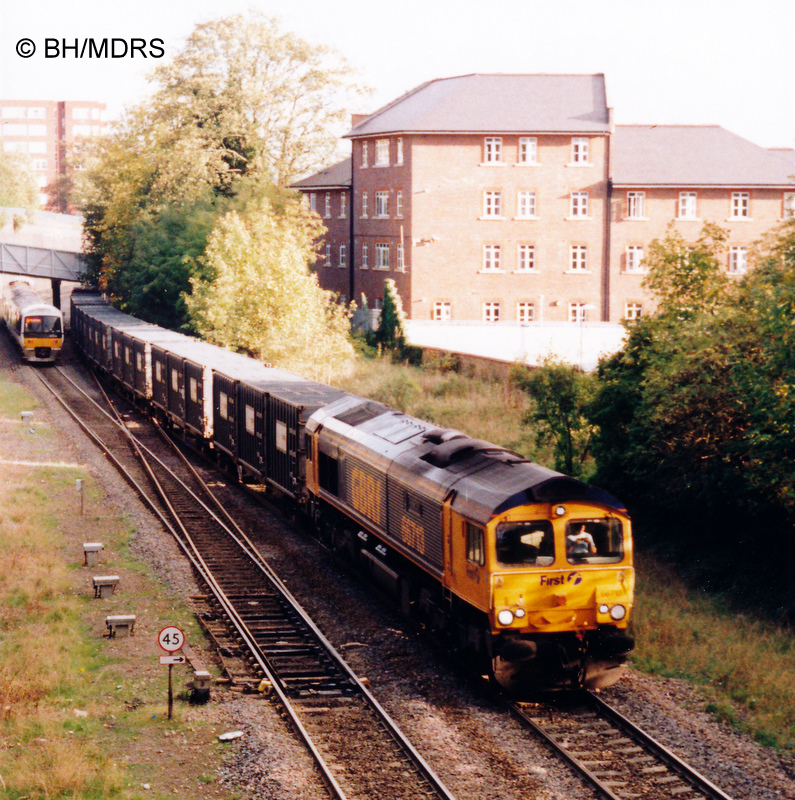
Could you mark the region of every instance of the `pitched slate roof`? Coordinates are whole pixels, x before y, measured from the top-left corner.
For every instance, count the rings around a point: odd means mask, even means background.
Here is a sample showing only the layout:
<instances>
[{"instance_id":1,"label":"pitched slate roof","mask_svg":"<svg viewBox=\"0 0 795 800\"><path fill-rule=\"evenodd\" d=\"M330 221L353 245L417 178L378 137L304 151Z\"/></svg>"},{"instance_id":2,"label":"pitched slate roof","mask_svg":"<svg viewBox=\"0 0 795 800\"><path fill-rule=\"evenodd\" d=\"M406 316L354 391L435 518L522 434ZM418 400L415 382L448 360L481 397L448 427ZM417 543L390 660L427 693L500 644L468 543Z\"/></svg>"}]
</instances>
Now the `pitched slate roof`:
<instances>
[{"instance_id":1,"label":"pitched slate roof","mask_svg":"<svg viewBox=\"0 0 795 800\"><path fill-rule=\"evenodd\" d=\"M344 136L351 138L392 133L517 133L522 132L547 133L608 133L610 129L609 111L607 107L604 75L533 75L511 74L472 74L462 76L433 80L421 85L359 122Z\"/></svg>"},{"instance_id":2,"label":"pitched slate roof","mask_svg":"<svg viewBox=\"0 0 795 800\"><path fill-rule=\"evenodd\" d=\"M614 186L733 186L746 188L756 186L795 186L795 153L790 150L768 150L752 143L718 126L653 126L633 125L629 126L616 126L612 141L612 177Z\"/></svg>"},{"instance_id":3,"label":"pitched slate roof","mask_svg":"<svg viewBox=\"0 0 795 800\"><path fill-rule=\"evenodd\" d=\"M308 177L291 184L291 188L304 189L309 189L328 190L334 188L340 189L345 188L350 188L351 182L352 159L349 157L326 168Z\"/></svg>"}]
</instances>

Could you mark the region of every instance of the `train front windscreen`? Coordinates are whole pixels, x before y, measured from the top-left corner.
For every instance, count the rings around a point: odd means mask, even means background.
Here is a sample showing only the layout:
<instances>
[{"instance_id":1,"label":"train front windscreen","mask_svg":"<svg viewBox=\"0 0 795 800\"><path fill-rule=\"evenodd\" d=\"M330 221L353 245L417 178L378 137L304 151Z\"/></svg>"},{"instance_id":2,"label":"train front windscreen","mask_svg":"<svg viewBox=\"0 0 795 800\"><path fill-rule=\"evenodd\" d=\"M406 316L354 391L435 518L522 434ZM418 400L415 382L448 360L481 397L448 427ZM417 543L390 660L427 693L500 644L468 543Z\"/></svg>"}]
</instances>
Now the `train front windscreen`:
<instances>
[{"instance_id":1,"label":"train front windscreen","mask_svg":"<svg viewBox=\"0 0 795 800\"><path fill-rule=\"evenodd\" d=\"M62 334L62 325L60 317L56 316L39 315L25 317L25 322L24 335L32 337L60 337Z\"/></svg>"}]
</instances>

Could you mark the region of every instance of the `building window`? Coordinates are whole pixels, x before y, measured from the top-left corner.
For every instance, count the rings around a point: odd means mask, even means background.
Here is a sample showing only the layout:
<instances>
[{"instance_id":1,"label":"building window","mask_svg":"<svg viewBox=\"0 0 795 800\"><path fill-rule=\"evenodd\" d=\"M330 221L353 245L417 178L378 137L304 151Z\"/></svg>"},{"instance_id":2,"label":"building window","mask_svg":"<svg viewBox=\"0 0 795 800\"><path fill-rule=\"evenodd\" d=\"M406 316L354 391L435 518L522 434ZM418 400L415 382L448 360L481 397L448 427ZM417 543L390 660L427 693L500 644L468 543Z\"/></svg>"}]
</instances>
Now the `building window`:
<instances>
[{"instance_id":1,"label":"building window","mask_svg":"<svg viewBox=\"0 0 795 800\"><path fill-rule=\"evenodd\" d=\"M587 271L587 245L570 245L570 258L569 267L571 272L583 272Z\"/></svg>"},{"instance_id":2,"label":"building window","mask_svg":"<svg viewBox=\"0 0 795 800\"><path fill-rule=\"evenodd\" d=\"M366 168L368 165L368 142L362 142L362 152L361 167Z\"/></svg>"},{"instance_id":3,"label":"building window","mask_svg":"<svg viewBox=\"0 0 795 800\"><path fill-rule=\"evenodd\" d=\"M645 192L639 191L631 191L627 193L627 218L632 219L640 219L645 218Z\"/></svg>"},{"instance_id":4,"label":"building window","mask_svg":"<svg viewBox=\"0 0 795 800\"><path fill-rule=\"evenodd\" d=\"M362 243L362 254L361 269L368 269L369 267L368 261L369 255L369 247L368 243Z\"/></svg>"},{"instance_id":5,"label":"building window","mask_svg":"<svg viewBox=\"0 0 795 800\"><path fill-rule=\"evenodd\" d=\"M529 323L535 321L535 304L531 302L521 301L517 303L517 318L520 323Z\"/></svg>"},{"instance_id":6,"label":"building window","mask_svg":"<svg viewBox=\"0 0 795 800\"><path fill-rule=\"evenodd\" d=\"M375 156L375 166L389 166L389 139L376 139Z\"/></svg>"},{"instance_id":7,"label":"building window","mask_svg":"<svg viewBox=\"0 0 795 800\"><path fill-rule=\"evenodd\" d=\"M381 270L389 270L389 252L390 248L388 243L375 243L375 262L374 269Z\"/></svg>"},{"instance_id":8,"label":"building window","mask_svg":"<svg viewBox=\"0 0 795 800\"><path fill-rule=\"evenodd\" d=\"M331 217L331 193L327 192L325 195L325 211L324 215L327 219Z\"/></svg>"},{"instance_id":9,"label":"building window","mask_svg":"<svg viewBox=\"0 0 795 800\"><path fill-rule=\"evenodd\" d=\"M402 243L398 243L396 248L397 256L397 271L401 272L405 272L404 252L404 248Z\"/></svg>"},{"instance_id":10,"label":"building window","mask_svg":"<svg viewBox=\"0 0 795 800\"><path fill-rule=\"evenodd\" d=\"M483 246L483 272L495 272L500 271L501 265L501 245L488 244Z\"/></svg>"},{"instance_id":11,"label":"building window","mask_svg":"<svg viewBox=\"0 0 795 800\"><path fill-rule=\"evenodd\" d=\"M744 274L748 268L748 248L744 246L731 246L729 256L729 272L733 274Z\"/></svg>"},{"instance_id":12,"label":"building window","mask_svg":"<svg viewBox=\"0 0 795 800\"><path fill-rule=\"evenodd\" d=\"M795 218L795 192L788 192L783 194L783 219L791 219Z\"/></svg>"},{"instance_id":13,"label":"building window","mask_svg":"<svg viewBox=\"0 0 795 800\"><path fill-rule=\"evenodd\" d=\"M501 199L502 195L500 191L485 191L483 197L483 217L502 217L502 206Z\"/></svg>"},{"instance_id":14,"label":"building window","mask_svg":"<svg viewBox=\"0 0 795 800\"><path fill-rule=\"evenodd\" d=\"M403 217L403 193L401 189L396 192L396 217Z\"/></svg>"},{"instance_id":15,"label":"building window","mask_svg":"<svg viewBox=\"0 0 795 800\"><path fill-rule=\"evenodd\" d=\"M519 137L518 164L538 164L538 158L537 137Z\"/></svg>"},{"instance_id":16,"label":"building window","mask_svg":"<svg viewBox=\"0 0 795 800\"><path fill-rule=\"evenodd\" d=\"M486 322L498 322L500 319L500 302L483 302L483 320Z\"/></svg>"},{"instance_id":17,"label":"building window","mask_svg":"<svg viewBox=\"0 0 795 800\"><path fill-rule=\"evenodd\" d=\"M389 191L375 191L375 217L379 218L388 217L388 207Z\"/></svg>"},{"instance_id":18,"label":"building window","mask_svg":"<svg viewBox=\"0 0 795 800\"><path fill-rule=\"evenodd\" d=\"M626 267L625 271L628 273L639 273L643 271L643 266L644 248L640 245L628 245L626 249Z\"/></svg>"},{"instance_id":19,"label":"building window","mask_svg":"<svg viewBox=\"0 0 795 800\"><path fill-rule=\"evenodd\" d=\"M345 243L341 243L339 247L339 261L338 266L344 269L347 265L347 247Z\"/></svg>"},{"instance_id":20,"label":"building window","mask_svg":"<svg viewBox=\"0 0 795 800\"><path fill-rule=\"evenodd\" d=\"M361 218L368 218L368 192L362 192L361 205Z\"/></svg>"},{"instance_id":21,"label":"building window","mask_svg":"<svg viewBox=\"0 0 795 800\"><path fill-rule=\"evenodd\" d=\"M433 303L432 310L432 320L437 321L450 321L452 318L452 306L451 302L445 301L437 301Z\"/></svg>"},{"instance_id":22,"label":"building window","mask_svg":"<svg viewBox=\"0 0 795 800\"><path fill-rule=\"evenodd\" d=\"M311 212L317 212L317 197L316 193L310 193L309 198L309 208Z\"/></svg>"},{"instance_id":23,"label":"building window","mask_svg":"<svg viewBox=\"0 0 795 800\"><path fill-rule=\"evenodd\" d=\"M332 266L331 247L331 243L326 241L325 248L325 266Z\"/></svg>"},{"instance_id":24,"label":"building window","mask_svg":"<svg viewBox=\"0 0 795 800\"><path fill-rule=\"evenodd\" d=\"M624 318L627 320L637 320L641 318L642 314L642 307L641 303L635 302L628 302L625 306Z\"/></svg>"},{"instance_id":25,"label":"building window","mask_svg":"<svg viewBox=\"0 0 795 800\"><path fill-rule=\"evenodd\" d=\"M569 321L575 323L583 323L587 321L587 310L595 308L591 305L582 302L569 303Z\"/></svg>"},{"instance_id":26,"label":"building window","mask_svg":"<svg viewBox=\"0 0 795 800\"><path fill-rule=\"evenodd\" d=\"M397 138L396 143L396 165L403 165L403 138Z\"/></svg>"},{"instance_id":27,"label":"building window","mask_svg":"<svg viewBox=\"0 0 795 800\"><path fill-rule=\"evenodd\" d=\"M731 198L731 219L745 219L749 218L750 204L750 194L747 192L733 192Z\"/></svg>"},{"instance_id":28,"label":"building window","mask_svg":"<svg viewBox=\"0 0 795 800\"><path fill-rule=\"evenodd\" d=\"M518 247L518 252L517 271L522 272L535 271L535 246L528 244L520 244Z\"/></svg>"},{"instance_id":29,"label":"building window","mask_svg":"<svg viewBox=\"0 0 795 800\"><path fill-rule=\"evenodd\" d=\"M535 218L537 214L536 191L520 190L517 197L517 216L520 218Z\"/></svg>"},{"instance_id":30,"label":"building window","mask_svg":"<svg viewBox=\"0 0 795 800\"><path fill-rule=\"evenodd\" d=\"M697 196L696 192L679 192L678 215L678 219L697 219Z\"/></svg>"},{"instance_id":31,"label":"building window","mask_svg":"<svg viewBox=\"0 0 795 800\"><path fill-rule=\"evenodd\" d=\"M588 216L588 192L586 191L571 192L571 201L570 216L573 218L584 218Z\"/></svg>"},{"instance_id":32,"label":"building window","mask_svg":"<svg viewBox=\"0 0 795 800\"><path fill-rule=\"evenodd\" d=\"M347 215L347 207L346 209L347 201L347 196L343 191L340 195L340 210L339 217L344 219Z\"/></svg>"},{"instance_id":33,"label":"building window","mask_svg":"<svg viewBox=\"0 0 795 800\"><path fill-rule=\"evenodd\" d=\"M43 171L47 170L47 163L46 159L34 159L32 163L32 168L37 171Z\"/></svg>"},{"instance_id":34,"label":"building window","mask_svg":"<svg viewBox=\"0 0 795 800\"><path fill-rule=\"evenodd\" d=\"M484 163L502 163L502 137L485 137L484 146Z\"/></svg>"},{"instance_id":35,"label":"building window","mask_svg":"<svg viewBox=\"0 0 795 800\"><path fill-rule=\"evenodd\" d=\"M589 139L585 137L573 137L571 143L571 163L578 164L585 164L589 163Z\"/></svg>"}]
</instances>

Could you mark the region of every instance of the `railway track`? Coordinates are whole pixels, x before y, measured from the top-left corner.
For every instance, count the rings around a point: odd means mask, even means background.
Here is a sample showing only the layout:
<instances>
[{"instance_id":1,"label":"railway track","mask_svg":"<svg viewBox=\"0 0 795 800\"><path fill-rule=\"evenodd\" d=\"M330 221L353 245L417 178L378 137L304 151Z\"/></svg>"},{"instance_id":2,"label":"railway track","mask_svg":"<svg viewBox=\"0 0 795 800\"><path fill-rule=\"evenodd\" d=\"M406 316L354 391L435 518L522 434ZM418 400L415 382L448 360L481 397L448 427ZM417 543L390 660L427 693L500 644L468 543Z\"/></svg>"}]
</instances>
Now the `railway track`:
<instances>
[{"instance_id":1,"label":"railway track","mask_svg":"<svg viewBox=\"0 0 795 800\"><path fill-rule=\"evenodd\" d=\"M203 582L205 606L198 616L210 636L216 641L230 679L274 694L313 757L332 797L353 799L382 797L397 800L440 798L452 800L452 795L366 687L339 655L215 499L209 488L183 457L131 410L114 413L107 398L60 367L38 374L46 386L106 454L174 536Z\"/></svg>"},{"instance_id":2,"label":"railway track","mask_svg":"<svg viewBox=\"0 0 795 800\"><path fill-rule=\"evenodd\" d=\"M505 701L512 714L544 740L553 750L561 755L602 797L619 800L732 800L727 795L670 751L612 708L595 694L584 692L565 699L547 703L526 703Z\"/></svg>"}]
</instances>

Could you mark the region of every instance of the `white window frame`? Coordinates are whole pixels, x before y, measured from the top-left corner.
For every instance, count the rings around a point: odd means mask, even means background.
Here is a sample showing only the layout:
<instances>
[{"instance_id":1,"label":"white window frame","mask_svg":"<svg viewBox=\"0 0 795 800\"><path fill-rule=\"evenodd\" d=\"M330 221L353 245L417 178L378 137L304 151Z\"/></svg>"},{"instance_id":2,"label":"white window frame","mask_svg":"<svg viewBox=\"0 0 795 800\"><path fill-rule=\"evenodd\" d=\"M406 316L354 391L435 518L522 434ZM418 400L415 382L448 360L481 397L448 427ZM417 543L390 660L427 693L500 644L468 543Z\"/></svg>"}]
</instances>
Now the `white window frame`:
<instances>
[{"instance_id":1,"label":"white window frame","mask_svg":"<svg viewBox=\"0 0 795 800\"><path fill-rule=\"evenodd\" d=\"M375 243L375 261L373 269L376 270L389 271L390 247L389 243Z\"/></svg>"},{"instance_id":2,"label":"white window frame","mask_svg":"<svg viewBox=\"0 0 795 800\"><path fill-rule=\"evenodd\" d=\"M517 301L517 318L518 322L523 324L530 323L535 321L535 303L528 301Z\"/></svg>"},{"instance_id":3,"label":"white window frame","mask_svg":"<svg viewBox=\"0 0 795 800\"><path fill-rule=\"evenodd\" d=\"M734 245L730 247L729 254L728 270L730 274L743 275L748 271L748 267L749 247L740 245Z\"/></svg>"},{"instance_id":4,"label":"white window frame","mask_svg":"<svg viewBox=\"0 0 795 800\"><path fill-rule=\"evenodd\" d=\"M486 190L483 194L483 218L502 218L502 192L498 190Z\"/></svg>"},{"instance_id":5,"label":"white window frame","mask_svg":"<svg viewBox=\"0 0 795 800\"><path fill-rule=\"evenodd\" d=\"M325 266L329 267L332 266L332 246L330 241L325 242Z\"/></svg>"},{"instance_id":6,"label":"white window frame","mask_svg":"<svg viewBox=\"0 0 795 800\"><path fill-rule=\"evenodd\" d=\"M589 206L589 193L586 191L573 191L570 196L570 219L583 219L588 218Z\"/></svg>"},{"instance_id":7,"label":"white window frame","mask_svg":"<svg viewBox=\"0 0 795 800\"><path fill-rule=\"evenodd\" d=\"M331 196L332 198L331 192L325 192L324 218L331 218Z\"/></svg>"},{"instance_id":8,"label":"white window frame","mask_svg":"<svg viewBox=\"0 0 795 800\"><path fill-rule=\"evenodd\" d=\"M344 242L339 245L339 258L338 265L341 269L347 267L347 246Z\"/></svg>"},{"instance_id":9,"label":"white window frame","mask_svg":"<svg viewBox=\"0 0 795 800\"><path fill-rule=\"evenodd\" d=\"M730 216L731 220L750 219L750 192L741 191L739 192L732 192L731 199Z\"/></svg>"},{"instance_id":10,"label":"white window frame","mask_svg":"<svg viewBox=\"0 0 795 800\"><path fill-rule=\"evenodd\" d=\"M343 219L347 217L347 196L345 192L340 192L340 209L339 218Z\"/></svg>"},{"instance_id":11,"label":"white window frame","mask_svg":"<svg viewBox=\"0 0 795 800\"><path fill-rule=\"evenodd\" d=\"M431 311L431 318L435 321L451 321L452 317L452 303L449 301L434 301Z\"/></svg>"},{"instance_id":12,"label":"white window frame","mask_svg":"<svg viewBox=\"0 0 795 800\"><path fill-rule=\"evenodd\" d=\"M483 163L490 164L494 164L503 163L502 158L502 137L486 136L484 140Z\"/></svg>"},{"instance_id":13,"label":"white window frame","mask_svg":"<svg viewBox=\"0 0 795 800\"><path fill-rule=\"evenodd\" d=\"M588 249L587 245L579 244L571 244L569 250L569 272L578 273L586 273L588 270Z\"/></svg>"},{"instance_id":14,"label":"white window frame","mask_svg":"<svg viewBox=\"0 0 795 800\"><path fill-rule=\"evenodd\" d=\"M643 308L641 303L633 301L630 301L625 304L624 315L624 319L630 321L637 320L642 317Z\"/></svg>"},{"instance_id":15,"label":"white window frame","mask_svg":"<svg viewBox=\"0 0 795 800\"><path fill-rule=\"evenodd\" d=\"M537 219L537 192L530 190L519 190L517 194L517 218L524 219Z\"/></svg>"},{"instance_id":16,"label":"white window frame","mask_svg":"<svg viewBox=\"0 0 795 800\"><path fill-rule=\"evenodd\" d=\"M403 218L403 191L399 189L396 193L396 203L395 216L399 218Z\"/></svg>"},{"instance_id":17,"label":"white window frame","mask_svg":"<svg viewBox=\"0 0 795 800\"><path fill-rule=\"evenodd\" d=\"M588 304L584 302L571 302L569 305L569 322L581 324L587 322L586 315Z\"/></svg>"},{"instance_id":18,"label":"white window frame","mask_svg":"<svg viewBox=\"0 0 795 800\"><path fill-rule=\"evenodd\" d=\"M574 165L585 165L590 164L590 139L587 137L572 137L571 142L571 159L570 163Z\"/></svg>"},{"instance_id":19,"label":"white window frame","mask_svg":"<svg viewBox=\"0 0 795 800\"><path fill-rule=\"evenodd\" d=\"M536 272L536 247L532 244L519 244L517 247L517 272Z\"/></svg>"},{"instance_id":20,"label":"white window frame","mask_svg":"<svg viewBox=\"0 0 795 800\"><path fill-rule=\"evenodd\" d=\"M405 272L404 247L402 243L398 242L396 246L396 271L401 272Z\"/></svg>"},{"instance_id":21,"label":"white window frame","mask_svg":"<svg viewBox=\"0 0 795 800\"><path fill-rule=\"evenodd\" d=\"M641 245L627 245L626 249L625 270L626 273L636 274L644 272L643 260L644 258L644 247Z\"/></svg>"},{"instance_id":22,"label":"white window frame","mask_svg":"<svg viewBox=\"0 0 795 800\"><path fill-rule=\"evenodd\" d=\"M377 139L375 143L375 159L374 166L381 167L390 166L389 147L389 139Z\"/></svg>"},{"instance_id":23,"label":"white window frame","mask_svg":"<svg viewBox=\"0 0 795 800\"><path fill-rule=\"evenodd\" d=\"M482 271L493 273L502 271L501 266L501 245L497 244L484 244L483 248Z\"/></svg>"},{"instance_id":24,"label":"white window frame","mask_svg":"<svg viewBox=\"0 0 795 800\"><path fill-rule=\"evenodd\" d=\"M485 301L482 306L483 314L483 321L494 323L499 322L501 317L501 303L497 301Z\"/></svg>"},{"instance_id":25,"label":"white window frame","mask_svg":"<svg viewBox=\"0 0 795 800\"><path fill-rule=\"evenodd\" d=\"M694 220L698 219L698 203L697 192L683 191L679 193L677 214L677 218L681 220Z\"/></svg>"},{"instance_id":26,"label":"white window frame","mask_svg":"<svg viewBox=\"0 0 795 800\"><path fill-rule=\"evenodd\" d=\"M517 163L523 165L538 165L538 141L537 137L519 137L518 158Z\"/></svg>"},{"instance_id":27,"label":"white window frame","mask_svg":"<svg viewBox=\"0 0 795 800\"><path fill-rule=\"evenodd\" d=\"M369 246L367 242L363 242L362 245L362 252L361 269L369 269L368 258L369 260Z\"/></svg>"},{"instance_id":28,"label":"white window frame","mask_svg":"<svg viewBox=\"0 0 795 800\"><path fill-rule=\"evenodd\" d=\"M361 198L361 218L365 219L368 218L368 213L369 199L367 191L363 191Z\"/></svg>"},{"instance_id":29,"label":"white window frame","mask_svg":"<svg viewBox=\"0 0 795 800\"><path fill-rule=\"evenodd\" d=\"M375 205L374 214L375 218L388 218L389 212L389 191L385 190L380 190L375 192Z\"/></svg>"},{"instance_id":30,"label":"white window frame","mask_svg":"<svg viewBox=\"0 0 795 800\"><path fill-rule=\"evenodd\" d=\"M364 141L362 144L362 149L361 156L362 154L361 163L361 168L368 168L368 142Z\"/></svg>"},{"instance_id":31,"label":"white window frame","mask_svg":"<svg viewBox=\"0 0 795 800\"><path fill-rule=\"evenodd\" d=\"M627 191L627 219L646 219L645 202L645 191Z\"/></svg>"},{"instance_id":32,"label":"white window frame","mask_svg":"<svg viewBox=\"0 0 795 800\"><path fill-rule=\"evenodd\" d=\"M317 194L313 192L309 194L309 211L317 213Z\"/></svg>"},{"instance_id":33,"label":"white window frame","mask_svg":"<svg viewBox=\"0 0 795 800\"><path fill-rule=\"evenodd\" d=\"M396 165L402 165L404 160L403 149L403 140L401 136L396 139Z\"/></svg>"},{"instance_id":34,"label":"white window frame","mask_svg":"<svg viewBox=\"0 0 795 800\"><path fill-rule=\"evenodd\" d=\"M795 192L786 192L783 194L782 205L782 219L791 219L795 218Z\"/></svg>"}]
</instances>

